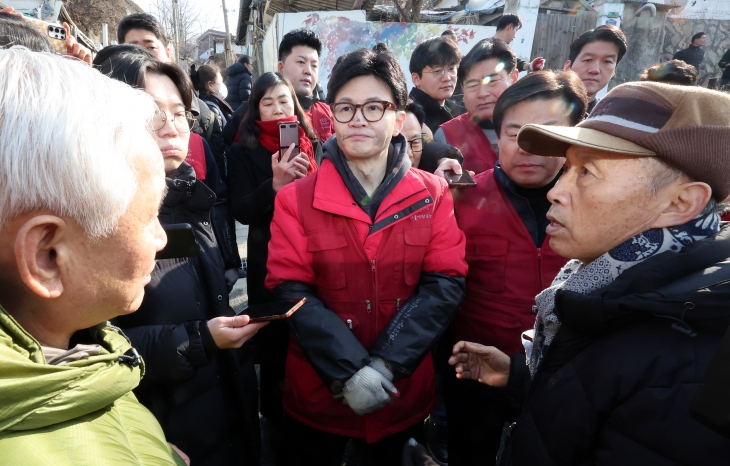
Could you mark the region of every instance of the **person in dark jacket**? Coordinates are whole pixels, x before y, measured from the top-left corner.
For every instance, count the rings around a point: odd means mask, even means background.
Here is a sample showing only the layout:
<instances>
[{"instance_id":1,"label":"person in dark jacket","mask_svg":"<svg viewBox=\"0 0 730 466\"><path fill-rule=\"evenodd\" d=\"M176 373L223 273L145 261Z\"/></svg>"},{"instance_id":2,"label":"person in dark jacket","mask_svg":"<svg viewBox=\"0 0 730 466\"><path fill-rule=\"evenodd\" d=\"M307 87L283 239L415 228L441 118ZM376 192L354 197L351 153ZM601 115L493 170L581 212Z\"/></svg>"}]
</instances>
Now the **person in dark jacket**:
<instances>
[{"instance_id":1,"label":"person in dark jacket","mask_svg":"<svg viewBox=\"0 0 730 466\"><path fill-rule=\"evenodd\" d=\"M512 425L502 461L502 465L723 465L730 456L730 441L691 417L690 404L730 323L728 265L730 250L730 226L720 223L718 203L730 196L730 96L706 89L637 81L613 88L577 128L527 124L518 135L517 142L524 151L550 157L566 157L564 173L547 196L552 205L547 213L551 249L571 259L549 287L536 296L538 313L533 334L525 342L526 355L507 356L496 348L461 341L455 345L450 363L456 366L457 377L479 381L526 398L519 419Z\"/></svg>"},{"instance_id":2,"label":"person in dark jacket","mask_svg":"<svg viewBox=\"0 0 730 466\"><path fill-rule=\"evenodd\" d=\"M230 163L231 204L234 217L241 223L249 226L247 249L248 253L247 288L249 304L261 304L273 301L273 294L264 286L268 248L275 196L282 187L294 180L315 172L317 168L316 158L321 158L321 146L298 101L292 85L282 74L269 72L261 75L254 85L249 102L249 111L242 122L241 141L231 146L226 153ZM259 356L261 384L261 413L274 422L279 422L283 414L281 403L283 388L284 367L289 336L288 328L284 322L273 322L256 337L257 352ZM278 122L299 121L299 154L288 148L280 154L279 145Z\"/></svg>"},{"instance_id":3,"label":"person in dark jacket","mask_svg":"<svg viewBox=\"0 0 730 466\"><path fill-rule=\"evenodd\" d=\"M248 101L251 92L253 77L252 78L253 67L251 59L248 55L242 55L238 61L226 69L226 78L225 85L227 89L227 95L225 99L234 111L244 102Z\"/></svg>"},{"instance_id":4,"label":"person in dark jacket","mask_svg":"<svg viewBox=\"0 0 730 466\"><path fill-rule=\"evenodd\" d=\"M167 189L159 214L161 225L186 223L191 225L200 250L199 256L157 261L140 307L136 313L118 317L115 323L124 330L146 363L145 375L135 394L160 422L168 440L187 453L194 464L258 464L260 445L257 409L257 382L251 354L243 345L262 325L248 323L248 316L236 316L229 305L224 263L211 223L211 211L216 201L215 193L204 184L197 181L192 167L185 162L193 119L189 111L192 86L184 71L178 67L133 54L117 54L111 58L115 72L110 77L137 76L136 86L145 89L154 99L158 108L151 125L164 161Z\"/></svg>"},{"instance_id":5,"label":"person in dark jacket","mask_svg":"<svg viewBox=\"0 0 730 466\"><path fill-rule=\"evenodd\" d=\"M217 66L213 64L208 64L197 67L192 64L190 74L191 80L195 89L198 93L199 98L205 103L221 122L224 128L234 110L225 99L228 94L228 90L222 79L220 72Z\"/></svg>"},{"instance_id":6,"label":"person in dark jacket","mask_svg":"<svg viewBox=\"0 0 730 466\"><path fill-rule=\"evenodd\" d=\"M730 83L730 49L728 49L723 55L718 65L723 71L718 87L723 87Z\"/></svg>"},{"instance_id":7,"label":"person in dark jacket","mask_svg":"<svg viewBox=\"0 0 730 466\"><path fill-rule=\"evenodd\" d=\"M279 300L306 297L308 302L288 320L293 334L287 358L284 400L285 418L279 460L281 465L339 464L349 439L363 443L377 465L401 465L402 450L409 438L417 435L435 400L434 366L429 350L449 324L462 300L465 270L463 233L456 226L450 192L444 180L410 167L405 138L400 134L407 99L405 78L394 55L363 48L346 55L329 80L327 96L334 112L336 136L325 143L324 161L317 173L284 187L276 196L269 248L267 285Z\"/></svg>"},{"instance_id":8,"label":"person in dark jacket","mask_svg":"<svg viewBox=\"0 0 730 466\"><path fill-rule=\"evenodd\" d=\"M409 65L409 69L414 86L410 93L409 97L423 107L426 115L425 123L434 134L440 125L464 113L466 110L462 107L449 100L453 94L457 84L457 72L461 58L461 52L454 41L440 36L426 40L417 46L412 53Z\"/></svg>"},{"instance_id":9,"label":"person in dark jacket","mask_svg":"<svg viewBox=\"0 0 730 466\"><path fill-rule=\"evenodd\" d=\"M477 186L460 189L455 204L456 220L466 237L468 270L466 298L454 323L450 344L463 340L496 347L507 354L522 353L521 333L535 326L534 296L550 284L567 260L550 249L546 227L550 223L546 216L550 203L545 196L557 182L563 162L561 158L547 158L527 153L517 145L517 133L526 123L574 126L583 119L587 105L585 89L579 77L573 72L538 71L527 76L505 90L495 105L494 121L500 147L500 157L495 168L474 176ZM519 414L519 404L509 397L470 380L457 380L453 371L445 371L443 382L446 397L449 429L449 465L494 465L504 425L513 422Z\"/></svg>"},{"instance_id":10,"label":"person in dark jacket","mask_svg":"<svg viewBox=\"0 0 730 466\"><path fill-rule=\"evenodd\" d=\"M706 35L704 32L700 32L693 35L689 46L685 49L676 52L672 58L674 60L680 60L694 67L699 74L701 64L704 59L705 51L702 47L705 45L706 39Z\"/></svg>"}]
</instances>

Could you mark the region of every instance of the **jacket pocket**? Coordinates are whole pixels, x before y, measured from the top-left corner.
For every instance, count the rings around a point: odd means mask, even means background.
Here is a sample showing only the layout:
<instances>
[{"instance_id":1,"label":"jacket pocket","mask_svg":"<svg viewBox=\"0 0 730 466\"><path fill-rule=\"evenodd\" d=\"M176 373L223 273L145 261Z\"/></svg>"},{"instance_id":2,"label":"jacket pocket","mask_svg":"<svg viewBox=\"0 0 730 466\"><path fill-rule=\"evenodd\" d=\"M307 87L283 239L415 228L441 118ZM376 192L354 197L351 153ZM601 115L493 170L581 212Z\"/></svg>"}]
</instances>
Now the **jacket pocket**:
<instances>
[{"instance_id":1,"label":"jacket pocket","mask_svg":"<svg viewBox=\"0 0 730 466\"><path fill-rule=\"evenodd\" d=\"M423 227L404 229L403 233L404 243L403 267L405 283L409 286L414 286L419 282L423 264L423 260L430 241L431 233L431 228L430 227Z\"/></svg>"},{"instance_id":2,"label":"jacket pocket","mask_svg":"<svg viewBox=\"0 0 730 466\"><path fill-rule=\"evenodd\" d=\"M313 254L313 269L315 276L317 286L333 289L343 289L346 285L346 279L344 271L344 254L348 244L345 234L337 230L315 230L307 233L307 251Z\"/></svg>"},{"instance_id":3,"label":"jacket pocket","mask_svg":"<svg viewBox=\"0 0 730 466\"><path fill-rule=\"evenodd\" d=\"M469 271L468 275L469 279L479 281L479 287L485 291L496 292L504 291L505 285L506 262L508 249L508 240L502 238L486 236L474 236L472 237L467 237L466 250L466 260L469 267Z\"/></svg>"}]
</instances>

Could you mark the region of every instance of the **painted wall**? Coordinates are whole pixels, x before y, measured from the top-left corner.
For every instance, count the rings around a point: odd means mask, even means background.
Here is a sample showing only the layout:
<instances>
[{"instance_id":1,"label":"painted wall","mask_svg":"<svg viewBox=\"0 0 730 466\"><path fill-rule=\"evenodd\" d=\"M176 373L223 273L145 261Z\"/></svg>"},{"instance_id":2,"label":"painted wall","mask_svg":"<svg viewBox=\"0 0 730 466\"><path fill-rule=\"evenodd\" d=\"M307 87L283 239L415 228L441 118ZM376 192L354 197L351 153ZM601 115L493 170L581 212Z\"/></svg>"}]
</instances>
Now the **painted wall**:
<instances>
[{"instance_id":1,"label":"painted wall","mask_svg":"<svg viewBox=\"0 0 730 466\"><path fill-rule=\"evenodd\" d=\"M465 55L478 40L492 37L496 31L496 27L461 25L365 22L363 13L362 20L354 19L354 14L363 12L308 12L278 14L273 23L277 24L277 44L284 33L297 28L304 27L314 30L323 44L319 81L325 90L333 67L338 57L361 47L371 47L380 42L385 43L397 58L406 76L409 90L412 86L409 69L410 57L414 48L426 39L440 35L446 28L454 30L460 50ZM277 62L267 57L264 53L266 70L274 70ZM271 28L266 34L272 33Z\"/></svg>"}]
</instances>

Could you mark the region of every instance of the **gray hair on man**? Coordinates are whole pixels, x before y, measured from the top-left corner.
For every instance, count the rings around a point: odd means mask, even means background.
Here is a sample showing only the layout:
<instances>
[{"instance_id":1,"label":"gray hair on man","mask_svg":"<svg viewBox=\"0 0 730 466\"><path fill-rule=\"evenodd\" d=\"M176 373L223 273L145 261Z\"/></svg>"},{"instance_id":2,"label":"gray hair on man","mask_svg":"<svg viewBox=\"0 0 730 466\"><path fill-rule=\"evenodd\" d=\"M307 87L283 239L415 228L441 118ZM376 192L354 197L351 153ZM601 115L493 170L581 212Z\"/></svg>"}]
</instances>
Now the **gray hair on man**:
<instances>
[{"instance_id":1,"label":"gray hair on man","mask_svg":"<svg viewBox=\"0 0 730 466\"><path fill-rule=\"evenodd\" d=\"M94 239L111 235L117 230L119 218L124 214L138 189L137 172L140 164L162 164L160 154L141 154L132 148L143 133L149 133L148 124L156 109L155 103L146 93L104 76L82 62L46 53L33 52L23 47L0 50L0 178L0 228L21 214L33 211L49 211L78 223Z\"/></svg>"}]
</instances>

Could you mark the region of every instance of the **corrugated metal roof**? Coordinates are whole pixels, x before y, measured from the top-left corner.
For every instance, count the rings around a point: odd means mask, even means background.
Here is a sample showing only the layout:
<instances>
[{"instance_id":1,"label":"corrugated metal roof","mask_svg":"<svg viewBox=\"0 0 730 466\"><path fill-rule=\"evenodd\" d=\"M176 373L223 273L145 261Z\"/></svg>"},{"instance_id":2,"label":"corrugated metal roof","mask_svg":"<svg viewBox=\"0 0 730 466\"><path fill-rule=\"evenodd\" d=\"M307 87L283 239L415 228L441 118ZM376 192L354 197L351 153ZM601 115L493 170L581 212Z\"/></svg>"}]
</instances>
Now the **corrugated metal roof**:
<instances>
[{"instance_id":1,"label":"corrugated metal roof","mask_svg":"<svg viewBox=\"0 0 730 466\"><path fill-rule=\"evenodd\" d=\"M272 16L276 13L291 12L324 11L347 10L352 10L353 4L358 0L270 0L266 13ZM365 9L369 11L372 9L375 2L371 0L365 4Z\"/></svg>"}]
</instances>

